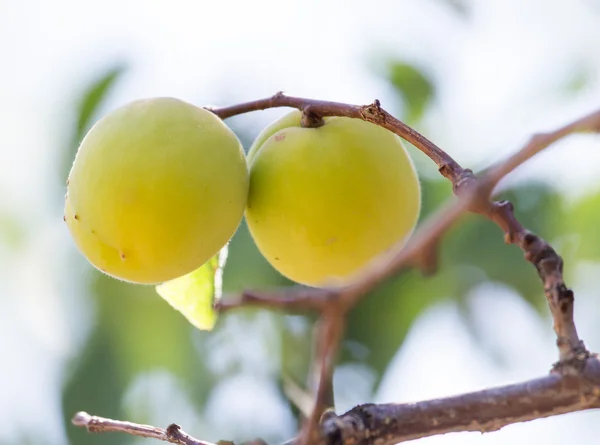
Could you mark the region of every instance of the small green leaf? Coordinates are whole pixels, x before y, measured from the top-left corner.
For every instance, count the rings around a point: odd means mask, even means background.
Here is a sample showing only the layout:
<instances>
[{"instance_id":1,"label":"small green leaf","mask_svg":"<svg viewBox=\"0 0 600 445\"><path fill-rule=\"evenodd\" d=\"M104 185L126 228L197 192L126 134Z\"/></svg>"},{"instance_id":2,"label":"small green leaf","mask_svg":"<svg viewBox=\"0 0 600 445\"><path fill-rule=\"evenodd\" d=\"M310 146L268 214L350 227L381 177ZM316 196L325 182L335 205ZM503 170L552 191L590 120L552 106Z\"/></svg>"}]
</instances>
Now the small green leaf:
<instances>
[{"instance_id":1,"label":"small green leaf","mask_svg":"<svg viewBox=\"0 0 600 445\"><path fill-rule=\"evenodd\" d=\"M117 82L122 76L127 68L125 64L120 63L107 70L94 81L83 94L78 104L78 118L76 126L76 139L81 140L93 122L95 115L106 99L108 95L112 90Z\"/></svg>"},{"instance_id":2,"label":"small green leaf","mask_svg":"<svg viewBox=\"0 0 600 445\"><path fill-rule=\"evenodd\" d=\"M156 286L157 293L168 302L172 307L180 312L196 327L201 330L212 330L216 322L217 314L213 307L213 302L221 296L222 271L227 257L227 246L225 246L220 253L191 273Z\"/></svg>"},{"instance_id":3,"label":"small green leaf","mask_svg":"<svg viewBox=\"0 0 600 445\"><path fill-rule=\"evenodd\" d=\"M121 63L109 68L96 78L92 80L88 86L78 99L76 106L77 121L74 127L63 156L61 168L59 172L60 176L60 183L62 186L71 167L79 145L87 132L97 118L97 114L120 79L126 71L127 66Z\"/></svg>"},{"instance_id":4,"label":"small green leaf","mask_svg":"<svg viewBox=\"0 0 600 445\"><path fill-rule=\"evenodd\" d=\"M564 223L564 232L570 232L576 241L576 258L579 260L598 261L600 257L600 232L597 227L600 221L600 192L588 195L569 206Z\"/></svg>"},{"instance_id":5,"label":"small green leaf","mask_svg":"<svg viewBox=\"0 0 600 445\"><path fill-rule=\"evenodd\" d=\"M408 64L400 62L394 62L389 67L388 78L401 96L404 102L406 120L412 122L418 121L421 118L430 102L435 94L433 82L422 72L416 68Z\"/></svg>"}]
</instances>

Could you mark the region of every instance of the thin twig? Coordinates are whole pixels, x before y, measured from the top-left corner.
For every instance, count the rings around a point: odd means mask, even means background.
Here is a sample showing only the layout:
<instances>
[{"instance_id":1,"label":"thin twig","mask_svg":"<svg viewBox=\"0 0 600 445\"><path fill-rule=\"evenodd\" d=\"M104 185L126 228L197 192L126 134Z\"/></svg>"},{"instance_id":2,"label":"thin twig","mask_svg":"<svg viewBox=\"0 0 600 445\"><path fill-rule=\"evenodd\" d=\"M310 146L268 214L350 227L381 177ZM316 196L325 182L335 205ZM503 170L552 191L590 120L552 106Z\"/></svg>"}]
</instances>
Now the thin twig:
<instances>
[{"instance_id":1,"label":"thin twig","mask_svg":"<svg viewBox=\"0 0 600 445\"><path fill-rule=\"evenodd\" d=\"M300 445L308 445L319 438L318 425L321 417L326 410L333 408L334 397L333 390L333 376L335 360L339 345L343 335L345 316L336 311L329 311L324 313L317 322L316 349L315 359L313 361L313 368L315 368L318 374L316 380L313 384L314 398L315 402L310 415L304 424L302 429Z\"/></svg>"},{"instance_id":2,"label":"thin twig","mask_svg":"<svg viewBox=\"0 0 600 445\"><path fill-rule=\"evenodd\" d=\"M297 108L321 117L332 116L339 116L360 119L379 125L393 132L414 145L434 161L444 176L452 180L455 174L459 173L463 170L454 159L421 134L394 117L380 106L378 99L371 105L361 106L335 102L288 96L279 92L270 97L226 107L216 108L208 108L215 114L224 119L244 113L272 108L285 107Z\"/></svg>"},{"instance_id":3,"label":"thin twig","mask_svg":"<svg viewBox=\"0 0 600 445\"><path fill-rule=\"evenodd\" d=\"M549 132L535 134L523 148L503 162L491 168L486 172L486 176L493 187L504 177L529 159L555 142L569 135L576 133L600 132L600 110L595 111L560 128Z\"/></svg>"},{"instance_id":4,"label":"thin twig","mask_svg":"<svg viewBox=\"0 0 600 445\"><path fill-rule=\"evenodd\" d=\"M237 299L233 299L227 295L215 303L215 308L222 312L246 306L268 307L274 310L285 310L287 313L312 311L323 312L337 297L337 291L327 289L309 288L301 286L295 286L283 289L278 289L272 292L247 290L243 292Z\"/></svg>"},{"instance_id":5,"label":"thin twig","mask_svg":"<svg viewBox=\"0 0 600 445\"><path fill-rule=\"evenodd\" d=\"M150 438L182 445L213 445L212 443L196 439L186 433L176 424L171 424L165 429L160 428L148 425L138 424L130 422L110 419L97 416L93 416L85 412L79 412L73 417L72 422L75 426L84 427L90 432L119 432L141 437Z\"/></svg>"}]
</instances>

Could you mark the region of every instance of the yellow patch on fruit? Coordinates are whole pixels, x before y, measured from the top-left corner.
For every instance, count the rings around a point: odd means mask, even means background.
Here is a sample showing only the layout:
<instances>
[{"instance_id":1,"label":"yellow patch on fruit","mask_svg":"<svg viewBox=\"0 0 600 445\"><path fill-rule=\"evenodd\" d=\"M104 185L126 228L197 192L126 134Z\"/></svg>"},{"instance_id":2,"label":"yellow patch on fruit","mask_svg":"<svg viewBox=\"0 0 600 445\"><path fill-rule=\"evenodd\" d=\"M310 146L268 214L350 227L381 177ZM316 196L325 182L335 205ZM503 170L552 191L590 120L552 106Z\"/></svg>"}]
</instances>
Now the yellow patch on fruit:
<instances>
[{"instance_id":1,"label":"yellow patch on fruit","mask_svg":"<svg viewBox=\"0 0 600 445\"><path fill-rule=\"evenodd\" d=\"M361 268L373 259L409 237L417 223L420 211L420 186L415 168L399 137L387 130L362 120L339 117L325 118L325 124L317 128L304 128L300 126L301 112L294 111L265 129L257 138L248 155L250 170L250 189L245 215L251 235L259 249L272 266L291 280L314 287L343 285L350 282Z\"/></svg>"},{"instance_id":2,"label":"yellow patch on fruit","mask_svg":"<svg viewBox=\"0 0 600 445\"><path fill-rule=\"evenodd\" d=\"M112 112L95 124L82 141L69 175L65 205L65 221L78 248L94 266L109 275L125 281L148 284L160 283L192 272L214 256L234 234L241 221L246 203L249 182L247 165L242 147L236 135L215 115L207 110L174 98L153 98L133 102Z\"/></svg>"}]
</instances>

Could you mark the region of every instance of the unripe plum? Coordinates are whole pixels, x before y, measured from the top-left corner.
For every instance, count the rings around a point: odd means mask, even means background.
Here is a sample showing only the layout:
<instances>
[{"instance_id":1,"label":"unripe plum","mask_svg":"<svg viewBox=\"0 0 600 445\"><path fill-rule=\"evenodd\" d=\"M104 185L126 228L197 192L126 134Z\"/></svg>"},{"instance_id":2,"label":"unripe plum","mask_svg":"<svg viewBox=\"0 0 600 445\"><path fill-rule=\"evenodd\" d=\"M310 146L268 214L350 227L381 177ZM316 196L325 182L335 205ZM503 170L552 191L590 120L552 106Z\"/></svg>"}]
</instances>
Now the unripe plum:
<instances>
[{"instance_id":1,"label":"unripe plum","mask_svg":"<svg viewBox=\"0 0 600 445\"><path fill-rule=\"evenodd\" d=\"M162 97L134 101L110 113L95 124L82 141L69 174L64 217L71 234L79 250L97 268L111 276L125 281L147 284L158 283L179 277L195 270L217 253L235 233L241 221L246 203L249 183L248 170L242 146L234 133L212 112L177 99Z\"/></svg>"},{"instance_id":2,"label":"unripe plum","mask_svg":"<svg viewBox=\"0 0 600 445\"><path fill-rule=\"evenodd\" d=\"M250 174L250 189L245 215L250 232L258 248L271 265L283 275L296 282L316 287L345 285L351 282L362 267L397 243L407 239L413 231L419 217L421 200L419 180L412 161L397 135L381 127L361 120L342 117L327 117L323 126L313 128L301 127L301 112L293 111L267 127L257 138L248 155Z\"/></svg>"}]
</instances>

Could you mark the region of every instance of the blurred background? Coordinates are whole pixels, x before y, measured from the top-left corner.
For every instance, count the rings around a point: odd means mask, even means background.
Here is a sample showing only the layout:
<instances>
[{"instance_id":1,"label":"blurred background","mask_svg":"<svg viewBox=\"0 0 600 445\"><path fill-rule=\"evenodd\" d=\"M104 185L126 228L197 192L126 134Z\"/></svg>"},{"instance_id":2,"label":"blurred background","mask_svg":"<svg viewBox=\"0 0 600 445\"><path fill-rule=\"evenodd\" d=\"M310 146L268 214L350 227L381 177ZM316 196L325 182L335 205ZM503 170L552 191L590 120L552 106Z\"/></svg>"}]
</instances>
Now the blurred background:
<instances>
[{"instance_id":1,"label":"blurred background","mask_svg":"<svg viewBox=\"0 0 600 445\"><path fill-rule=\"evenodd\" d=\"M220 319L216 330L210 333L198 331L148 287L123 284L98 274L77 252L62 221L65 179L79 141L98 117L127 102L141 97L170 95L201 105L226 105L271 95L280 90L296 95L360 104L380 99L384 107L428 136L465 166L480 170L519 148L533 132L552 129L597 108L600 103L600 3L596 0L286 0L179 0L30 1L0 0L0 444L118 445L142 441L120 434L91 435L70 425L70 417L77 411L163 426L176 421L189 433L208 441L264 439L274 444L295 434L299 411L289 398L290 382L305 382L310 351L311 319L255 310L238 311ZM552 327L539 278L516 247L504 245L500 229L479 217L468 216L443 239L439 274L427 279L410 271L377 288L352 314L335 377L336 402L339 413L363 402L410 402L505 384L544 375L557 357ZM567 283L575 289L577 326L589 349L600 351L598 280L600 272L600 135L577 135L557 143L502 182L499 197L512 199L521 222L550 241L564 257ZM597 443L600 412L585 412L515 425L491 434L460 433L420 440L423 445L462 444ZM244 288L265 288L290 285L260 257L243 224L231 242L223 291L234 294ZM409 146L419 169L424 191L424 217L452 194L429 160ZM228 120L247 148L262 127L288 110L280 109L253 113Z\"/></svg>"}]
</instances>

